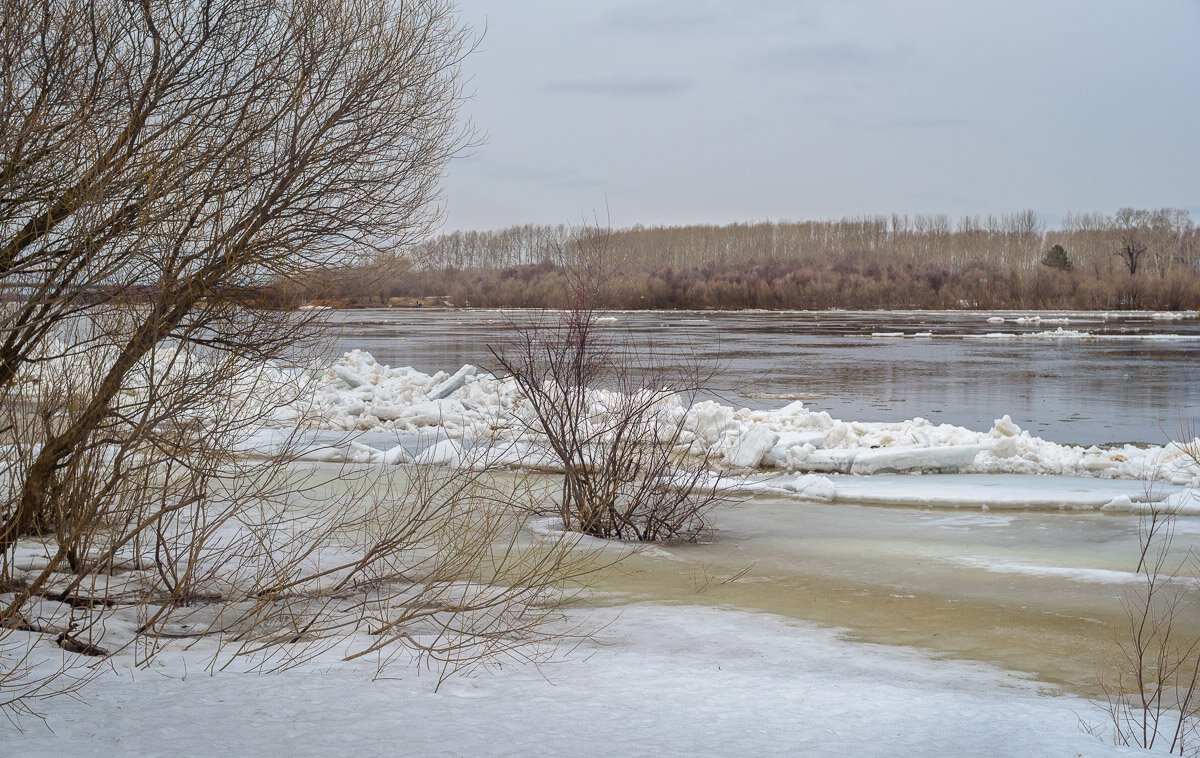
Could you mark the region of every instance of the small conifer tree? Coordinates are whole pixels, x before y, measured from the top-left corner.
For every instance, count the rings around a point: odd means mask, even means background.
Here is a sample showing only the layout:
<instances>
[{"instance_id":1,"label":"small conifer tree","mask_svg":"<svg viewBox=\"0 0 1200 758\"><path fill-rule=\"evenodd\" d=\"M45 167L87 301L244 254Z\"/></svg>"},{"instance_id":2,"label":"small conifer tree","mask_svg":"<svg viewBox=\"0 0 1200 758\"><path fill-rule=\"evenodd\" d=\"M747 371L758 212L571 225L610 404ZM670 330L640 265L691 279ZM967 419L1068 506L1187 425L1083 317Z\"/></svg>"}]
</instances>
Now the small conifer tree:
<instances>
[{"instance_id":1,"label":"small conifer tree","mask_svg":"<svg viewBox=\"0 0 1200 758\"><path fill-rule=\"evenodd\" d=\"M1065 249L1061 244L1054 244L1049 250L1040 263L1051 268L1067 272L1071 271L1073 267Z\"/></svg>"}]
</instances>

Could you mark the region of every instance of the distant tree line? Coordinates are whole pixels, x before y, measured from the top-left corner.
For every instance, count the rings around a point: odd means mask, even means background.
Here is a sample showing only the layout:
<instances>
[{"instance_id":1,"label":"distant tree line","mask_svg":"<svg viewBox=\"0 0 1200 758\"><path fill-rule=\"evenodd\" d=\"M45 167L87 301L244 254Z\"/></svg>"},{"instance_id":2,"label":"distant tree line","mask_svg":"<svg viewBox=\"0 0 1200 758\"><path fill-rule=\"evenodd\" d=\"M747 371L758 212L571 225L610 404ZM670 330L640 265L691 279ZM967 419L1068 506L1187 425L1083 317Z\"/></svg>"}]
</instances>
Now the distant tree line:
<instances>
[{"instance_id":1,"label":"distant tree line","mask_svg":"<svg viewBox=\"0 0 1200 758\"><path fill-rule=\"evenodd\" d=\"M615 265L608 287L613 308L807 309L836 308L1129 308L1182 309L1200 306L1200 232L1184 209L1122 209L1112 214L1068 214L1058 229L1049 229L1033 210L994 216L890 215L823 221L648 227L610 230L582 227L524 225L491 232L455 232L428 240L413 249L410 268L382 276L336 278L369 281L366 290L332 286L328 293L346 304L382 304L392 297L445 296L452 304L486 307L566 307L563 251L584 240L601 245Z\"/></svg>"}]
</instances>

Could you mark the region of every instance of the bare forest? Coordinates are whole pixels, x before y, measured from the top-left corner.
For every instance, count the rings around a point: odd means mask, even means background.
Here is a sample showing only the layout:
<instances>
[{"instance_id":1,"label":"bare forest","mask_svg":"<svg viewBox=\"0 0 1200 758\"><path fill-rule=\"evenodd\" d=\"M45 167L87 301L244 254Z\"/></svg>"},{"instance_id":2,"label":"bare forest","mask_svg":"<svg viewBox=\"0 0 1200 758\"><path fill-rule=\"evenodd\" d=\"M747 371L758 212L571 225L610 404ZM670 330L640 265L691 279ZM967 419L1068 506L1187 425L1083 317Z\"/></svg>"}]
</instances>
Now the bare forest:
<instances>
[{"instance_id":1,"label":"bare forest","mask_svg":"<svg viewBox=\"0 0 1200 758\"><path fill-rule=\"evenodd\" d=\"M499 307L565 307L568 296L561 251L582 239L601 234L615 264L609 287L611 307L630 309L1035 309L1191 309L1200 305L1200 232L1184 209L1123 209L1111 215L1100 213L1068 214L1057 228L1050 228L1034 211L954 220L945 215L890 215L822 221L647 227L607 230L588 227L522 225L498 231L449 233L421 243L411 255L411 269L361 275L347 271L331 277L322 290L335 305L412 304L412 298L432 297L456 306Z\"/></svg>"}]
</instances>

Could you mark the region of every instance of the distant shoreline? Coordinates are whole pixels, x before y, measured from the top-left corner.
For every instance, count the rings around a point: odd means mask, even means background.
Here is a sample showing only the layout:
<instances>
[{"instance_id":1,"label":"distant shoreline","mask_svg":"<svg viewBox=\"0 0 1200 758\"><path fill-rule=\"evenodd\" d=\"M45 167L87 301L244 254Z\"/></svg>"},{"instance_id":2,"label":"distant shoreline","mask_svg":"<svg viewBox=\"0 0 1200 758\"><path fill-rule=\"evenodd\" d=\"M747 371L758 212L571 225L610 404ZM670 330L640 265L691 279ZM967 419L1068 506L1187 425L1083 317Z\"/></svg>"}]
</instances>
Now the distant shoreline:
<instances>
[{"instance_id":1,"label":"distant shoreline","mask_svg":"<svg viewBox=\"0 0 1200 758\"><path fill-rule=\"evenodd\" d=\"M678 307L640 308L615 307L594 309L598 313L690 313L854 313L961 313L1027 315L1048 314L1109 314L1135 318L1139 316L1152 317L1157 314L1170 314L1178 318L1200 318L1200 308L1166 309L1081 308L987 308L979 307L947 308L894 307L866 308L699 308ZM560 311L569 309L529 305L499 306L484 306L447 304L424 306L403 306L355 304L333 305L322 303L307 303L298 307L297 310L363 311L368 310L397 311Z\"/></svg>"}]
</instances>

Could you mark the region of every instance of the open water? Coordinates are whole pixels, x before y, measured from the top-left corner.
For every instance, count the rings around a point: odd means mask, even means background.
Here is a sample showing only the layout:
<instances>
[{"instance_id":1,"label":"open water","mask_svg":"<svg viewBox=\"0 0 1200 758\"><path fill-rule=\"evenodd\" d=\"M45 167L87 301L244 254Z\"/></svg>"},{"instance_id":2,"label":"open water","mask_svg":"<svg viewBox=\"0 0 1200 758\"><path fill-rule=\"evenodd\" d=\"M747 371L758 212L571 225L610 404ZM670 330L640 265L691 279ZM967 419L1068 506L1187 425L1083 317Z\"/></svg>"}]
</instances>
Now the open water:
<instances>
[{"instance_id":1,"label":"open water","mask_svg":"<svg viewBox=\"0 0 1200 758\"><path fill-rule=\"evenodd\" d=\"M727 404L756 408L778 407L795 400L844 420L895 421L917 417L986 431L1004 413L1033 434L1058 442L1079 444L1158 443L1181 436L1181 425L1200 417L1200 323L1193 312L1178 320L1145 313L1040 312L1041 322L1015 323L1034 314L1023 312L734 312L673 311L603 313L602 327L646 350L693 350L719 369L711 392ZM466 362L495 369L489 347L502 346L514 323L542 315L518 311L418 309L379 309L338 312L334 317L341 327L338 350L366 349L387 365L410 365L422 371L454 370ZM1089 333L1095 338L1029 337L1059 329ZM985 336L997 332L1025 337L996 339ZM988 323L989 316L1006 318L1004 323Z\"/></svg>"}]
</instances>

